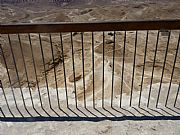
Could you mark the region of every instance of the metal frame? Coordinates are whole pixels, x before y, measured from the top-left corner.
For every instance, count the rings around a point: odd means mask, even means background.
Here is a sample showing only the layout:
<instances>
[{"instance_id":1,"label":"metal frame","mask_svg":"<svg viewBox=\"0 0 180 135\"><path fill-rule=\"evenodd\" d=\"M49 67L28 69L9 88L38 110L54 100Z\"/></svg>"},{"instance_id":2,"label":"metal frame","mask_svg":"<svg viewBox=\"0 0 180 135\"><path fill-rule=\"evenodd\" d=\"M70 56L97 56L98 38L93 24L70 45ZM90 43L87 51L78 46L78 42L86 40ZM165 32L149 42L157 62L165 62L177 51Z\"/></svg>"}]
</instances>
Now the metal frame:
<instances>
[{"instance_id":1,"label":"metal frame","mask_svg":"<svg viewBox=\"0 0 180 135\"><path fill-rule=\"evenodd\" d=\"M145 30L171 30L180 29L180 19L175 19L177 20L156 20L136 21L131 21L111 22L106 22L78 23L59 23L35 24L1 24L0 27L0 33L3 34L7 34L26 33L47 33L66 32L86 32L105 31L126 31Z\"/></svg>"}]
</instances>

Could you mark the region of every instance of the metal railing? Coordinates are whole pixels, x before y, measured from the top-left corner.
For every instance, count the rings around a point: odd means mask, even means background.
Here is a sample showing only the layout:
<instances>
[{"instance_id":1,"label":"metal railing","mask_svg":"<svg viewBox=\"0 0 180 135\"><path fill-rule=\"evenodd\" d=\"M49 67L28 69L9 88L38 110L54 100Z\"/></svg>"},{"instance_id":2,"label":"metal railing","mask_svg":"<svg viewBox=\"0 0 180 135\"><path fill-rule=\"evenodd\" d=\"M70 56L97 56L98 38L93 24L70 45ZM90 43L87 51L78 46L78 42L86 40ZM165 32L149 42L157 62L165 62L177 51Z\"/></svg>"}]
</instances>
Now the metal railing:
<instances>
[{"instance_id":1,"label":"metal railing","mask_svg":"<svg viewBox=\"0 0 180 135\"><path fill-rule=\"evenodd\" d=\"M71 107L75 107L78 110L85 116L88 116L78 108L85 108L92 114L87 108L103 108L111 114L110 109L119 108L124 108L136 106L140 108L143 107L150 107L152 103L157 109L160 106L179 108L180 74L179 68L180 58L179 46L180 38L180 20L158 20L154 21L136 21L114 22L80 23L65 23L43 24L16 24L0 25L1 42L0 43L0 58L2 66L2 74L0 80L1 107L2 117L19 115L24 118L24 112L31 116L44 116L39 109L42 109L45 115L51 116L48 111L49 109L59 116L60 116L56 110L58 108L67 115L69 114L64 112L62 108L68 108L75 114L79 116ZM32 108L36 114L32 114ZM101 114L103 112L97 111Z\"/></svg>"}]
</instances>

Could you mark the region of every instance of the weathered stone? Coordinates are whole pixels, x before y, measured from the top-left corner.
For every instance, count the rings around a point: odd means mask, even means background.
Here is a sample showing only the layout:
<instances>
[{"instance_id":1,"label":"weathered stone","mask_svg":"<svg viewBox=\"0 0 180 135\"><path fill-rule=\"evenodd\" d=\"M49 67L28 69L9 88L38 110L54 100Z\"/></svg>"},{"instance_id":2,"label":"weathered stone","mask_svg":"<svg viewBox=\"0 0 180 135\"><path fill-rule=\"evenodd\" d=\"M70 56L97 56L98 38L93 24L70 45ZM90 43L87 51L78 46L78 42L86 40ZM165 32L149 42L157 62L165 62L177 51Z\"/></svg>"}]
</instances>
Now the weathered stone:
<instances>
[{"instance_id":1,"label":"weathered stone","mask_svg":"<svg viewBox=\"0 0 180 135\"><path fill-rule=\"evenodd\" d=\"M69 75L69 80L70 82L74 82L75 81L73 80L78 81L81 79L82 75L81 74L75 75L75 79L74 76L74 75L73 73L70 77Z\"/></svg>"},{"instance_id":2,"label":"weathered stone","mask_svg":"<svg viewBox=\"0 0 180 135\"><path fill-rule=\"evenodd\" d=\"M110 39L107 39L106 42L106 44L110 44L114 43L114 41Z\"/></svg>"}]
</instances>

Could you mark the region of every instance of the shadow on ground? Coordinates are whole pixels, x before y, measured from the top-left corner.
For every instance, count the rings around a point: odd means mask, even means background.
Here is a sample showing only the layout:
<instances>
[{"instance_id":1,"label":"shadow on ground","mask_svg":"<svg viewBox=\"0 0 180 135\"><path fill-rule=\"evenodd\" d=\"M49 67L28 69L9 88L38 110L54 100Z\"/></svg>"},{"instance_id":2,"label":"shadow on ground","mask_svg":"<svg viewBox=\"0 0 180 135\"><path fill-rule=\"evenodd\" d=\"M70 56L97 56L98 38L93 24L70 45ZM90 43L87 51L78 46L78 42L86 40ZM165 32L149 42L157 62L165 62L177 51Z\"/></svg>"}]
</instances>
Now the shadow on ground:
<instances>
[{"instance_id":1,"label":"shadow on ground","mask_svg":"<svg viewBox=\"0 0 180 135\"><path fill-rule=\"evenodd\" d=\"M6 114L1 110L2 116L0 117L0 121L7 122L29 122L58 121L86 121L97 122L106 120L115 121L123 121L130 120L134 121L153 120L180 120L180 108L175 107L171 108L167 107L161 108L145 108L137 107L139 108L132 107L127 109L121 108L114 108L110 107L112 108L93 108L89 109L85 108L69 108L65 111L61 109L57 110L51 109L51 112L47 110L47 112L46 110L47 116L42 116L44 115L39 114L40 116L35 115L27 116L21 115L23 116L6 116ZM52 113L53 112L56 115L52 115ZM59 110L60 111L62 112L60 114ZM71 112L72 114L68 113Z\"/></svg>"}]
</instances>

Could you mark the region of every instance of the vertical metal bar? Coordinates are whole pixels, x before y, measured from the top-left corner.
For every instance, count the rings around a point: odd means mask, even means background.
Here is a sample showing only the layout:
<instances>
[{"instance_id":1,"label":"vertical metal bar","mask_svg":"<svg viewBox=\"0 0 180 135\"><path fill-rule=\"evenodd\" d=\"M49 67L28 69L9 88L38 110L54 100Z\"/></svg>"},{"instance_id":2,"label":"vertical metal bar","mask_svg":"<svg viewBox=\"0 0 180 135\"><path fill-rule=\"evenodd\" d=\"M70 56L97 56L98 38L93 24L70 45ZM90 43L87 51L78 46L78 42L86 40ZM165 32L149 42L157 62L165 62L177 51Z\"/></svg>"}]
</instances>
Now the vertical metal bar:
<instances>
[{"instance_id":1,"label":"vertical metal bar","mask_svg":"<svg viewBox=\"0 0 180 135\"><path fill-rule=\"evenodd\" d=\"M130 102L130 108L132 104L132 97L133 93L134 81L135 67L136 61L136 57L137 43L137 34L138 34L136 30L135 40L135 44L134 57L133 69L132 80L131 89Z\"/></svg>"},{"instance_id":2,"label":"vertical metal bar","mask_svg":"<svg viewBox=\"0 0 180 135\"><path fill-rule=\"evenodd\" d=\"M176 105L179 93L180 89L180 82L179 85L176 95L174 105L175 108L176 106Z\"/></svg>"},{"instance_id":3,"label":"vertical metal bar","mask_svg":"<svg viewBox=\"0 0 180 135\"><path fill-rule=\"evenodd\" d=\"M154 57L153 66L151 78L150 87L148 96L148 100L147 107L149 107L150 100L152 87L153 78L155 66L156 59L157 51L159 40L159 33L161 32L158 31L156 43L155 53Z\"/></svg>"},{"instance_id":4,"label":"vertical metal bar","mask_svg":"<svg viewBox=\"0 0 180 135\"><path fill-rule=\"evenodd\" d=\"M104 49L105 39L105 35L103 30L103 69L102 82L102 108L104 108Z\"/></svg>"},{"instance_id":5,"label":"vertical metal bar","mask_svg":"<svg viewBox=\"0 0 180 135\"><path fill-rule=\"evenodd\" d=\"M85 71L84 60L84 45L83 32L81 34L82 48L82 61L83 75L83 81L84 95L84 106L86 109L86 94L85 81L85 73L84 69Z\"/></svg>"},{"instance_id":6,"label":"vertical metal bar","mask_svg":"<svg viewBox=\"0 0 180 135\"><path fill-rule=\"evenodd\" d=\"M15 68L17 78L19 87L20 89L20 91L23 102L24 107L28 114L32 117L32 116L28 110L26 106L26 105L23 93L22 88L20 82L19 74L18 71L15 58L12 46L10 36L8 33L8 38L11 51L13 59L13 61Z\"/></svg>"},{"instance_id":7,"label":"vertical metal bar","mask_svg":"<svg viewBox=\"0 0 180 135\"><path fill-rule=\"evenodd\" d=\"M30 95L30 97L33 109L35 108L34 105L34 104L31 91L29 83L29 80L26 66L25 61L24 55L22 47L21 39L19 34L18 33L18 38L21 52L22 56L23 63L25 71L26 79L28 83L28 88Z\"/></svg>"},{"instance_id":8,"label":"vertical metal bar","mask_svg":"<svg viewBox=\"0 0 180 135\"><path fill-rule=\"evenodd\" d=\"M126 41L126 32L125 30L124 37L124 42L123 53L123 57L122 70L121 82L121 86L120 97L120 109L122 105L122 98L123 90L123 86L124 72L125 59L125 55Z\"/></svg>"},{"instance_id":9,"label":"vertical metal bar","mask_svg":"<svg viewBox=\"0 0 180 135\"><path fill-rule=\"evenodd\" d=\"M156 105L156 109L158 106L158 104L161 90L163 79L164 71L166 63L167 56L169 44L171 32L170 30L168 37L167 45L165 55L163 67L162 72L160 84L158 94Z\"/></svg>"},{"instance_id":10,"label":"vertical metal bar","mask_svg":"<svg viewBox=\"0 0 180 135\"><path fill-rule=\"evenodd\" d=\"M148 39L149 31L147 31L146 40L145 48L144 59L143 70L142 75L141 84L140 91L139 102L138 106L140 107L141 99L142 91L144 79L145 68L146 62L147 48L148 43Z\"/></svg>"},{"instance_id":11,"label":"vertical metal bar","mask_svg":"<svg viewBox=\"0 0 180 135\"><path fill-rule=\"evenodd\" d=\"M105 53L104 51L106 50L104 50L105 40L105 32L103 30L103 69L102 82L102 108L104 108L104 63L105 65L104 61L105 55L104 57Z\"/></svg>"},{"instance_id":12,"label":"vertical metal bar","mask_svg":"<svg viewBox=\"0 0 180 135\"><path fill-rule=\"evenodd\" d=\"M28 36L30 45L29 43L31 51L31 53L33 64L34 71L36 80L36 84L38 89L38 94L41 106L42 109L43 107L43 103L42 102L40 90L39 83L37 75L37 72L35 62L33 50L32 45L31 39L31 35L29 33Z\"/></svg>"},{"instance_id":13,"label":"vertical metal bar","mask_svg":"<svg viewBox=\"0 0 180 135\"><path fill-rule=\"evenodd\" d=\"M62 56L63 65L64 77L64 83L65 87L66 99L67 108L69 108L68 98L67 85L66 76L66 72L65 68L66 70L65 65L64 53L63 44L63 40L62 33L60 33L61 49L62 53Z\"/></svg>"},{"instance_id":14,"label":"vertical metal bar","mask_svg":"<svg viewBox=\"0 0 180 135\"><path fill-rule=\"evenodd\" d=\"M41 36L39 33L39 37L41 52L42 58L44 71L44 75L45 79L47 92L48 94L48 98L50 109L52 109L50 96L48 84L47 75L45 65L44 52L43 53L42 43Z\"/></svg>"},{"instance_id":15,"label":"vertical metal bar","mask_svg":"<svg viewBox=\"0 0 180 135\"><path fill-rule=\"evenodd\" d=\"M178 42L176 50L176 52L174 60L173 67L171 75L170 83L169 86L166 100L165 105L166 108L167 104L168 101L171 88L172 81L174 73L176 62L179 48L180 40L180 33L179 35Z\"/></svg>"},{"instance_id":16,"label":"vertical metal bar","mask_svg":"<svg viewBox=\"0 0 180 135\"><path fill-rule=\"evenodd\" d=\"M75 67L74 54L73 40L73 36L71 31L71 41L72 55L72 60L73 68L74 82L74 86L75 96L75 100L76 108L78 108L77 97L76 85L75 76L76 75L75 71Z\"/></svg>"},{"instance_id":17,"label":"vertical metal bar","mask_svg":"<svg viewBox=\"0 0 180 135\"><path fill-rule=\"evenodd\" d=\"M2 81L0 79L0 89L2 89L3 94L7 107L9 111L13 118L14 117L15 117L11 110L6 96L3 85L2 86ZM1 46L1 45L0 44L0 46Z\"/></svg>"},{"instance_id":18,"label":"vertical metal bar","mask_svg":"<svg viewBox=\"0 0 180 135\"><path fill-rule=\"evenodd\" d=\"M57 78L56 69L55 60L54 56L54 52L52 43L52 39L51 34L49 34L50 40L51 49L52 55L53 65L54 69L53 67L54 71L54 75L55 83L57 98L58 102L58 106L60 109L60 102L58 88Z\"/></svg>"},{"instance_id":19,"label":"vertical metal bar","mask_svg":"<svg viewBox=\"0 0 180 135\"><path fill-rule=\"evenodd\" d=\"M114 89L114 72L115 58L115 53L116 39L116 33L114 30L114 39L113 52L113 59L112 72L112 86L111 99L111 107L113 107L113 103Z\"/></svg>"},{"instance_id":20,"label":"vertical metal bar","mask_svg":"<svg viewBox=\"0 0 180 135\"><path fill-rule=\"evenodd\" d=\"M13 99L15 103L16 108L20 115L23 117L23 116L18 107L16 100L15 94L13 89L11 80L10 75L7 64L4 53L2 47L2 45L0 45L0 48L2 53L3 59L5 66L8 77L8 79L10 84L12 95L13 95Z\"/></svg>"},{"instance_id":21,"label":"vertical metal bar","mask_svg":"<svg viewBox=\"0 0 180 135\"><path fill-rule=\"evenodd\" d=\"M95 78L94 75L94 33L92 31L92 63L93 77L93 108L95 108L95 87L94 89L95 86L94 81L95 83L94 78Z\"/></svg>"}]
</instances>

